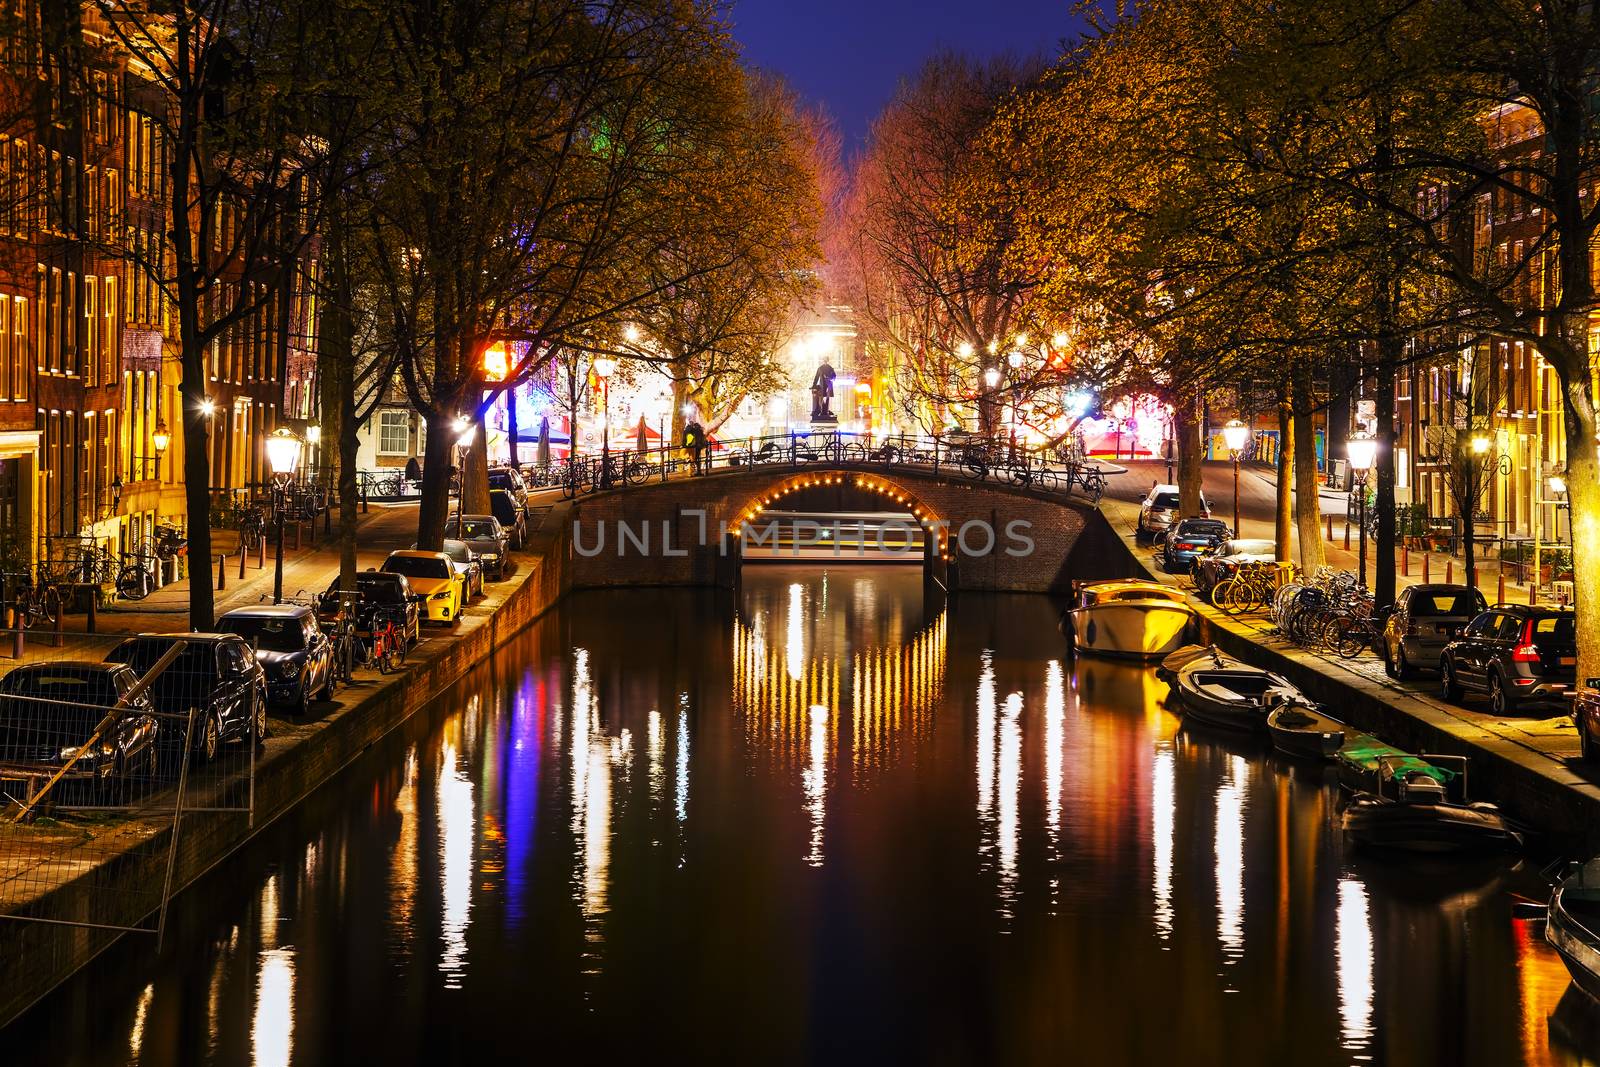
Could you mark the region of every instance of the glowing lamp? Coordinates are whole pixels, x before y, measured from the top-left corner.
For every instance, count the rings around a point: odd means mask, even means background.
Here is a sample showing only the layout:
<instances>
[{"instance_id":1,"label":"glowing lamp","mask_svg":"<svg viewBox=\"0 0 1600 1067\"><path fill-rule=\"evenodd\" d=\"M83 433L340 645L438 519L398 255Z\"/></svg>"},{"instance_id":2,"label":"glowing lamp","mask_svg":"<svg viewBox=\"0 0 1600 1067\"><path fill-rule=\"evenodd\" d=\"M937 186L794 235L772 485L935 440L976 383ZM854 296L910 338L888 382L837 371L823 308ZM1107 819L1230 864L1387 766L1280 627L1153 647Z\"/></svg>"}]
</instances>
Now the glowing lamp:
<instances>
[{"instance_id":1,"label":"glowing lamp","mask_svg":"<svg viewBox=\"0 0 1600 1067\"><path fill-rule=\"evenodd\" d=\"M1009 366L1014 370L1020 370L1024 361L1024 354L1019 350L1014 350L1009 353L1007 358Z\"/></svg>"},{"instance_id":2,"label":"glowing lamp","mask_svg":"<svg viewBox=\"0 0 1600 1067\"><path fill-rule=\"evenodd\" d=\"M299 464L303 443L301 439L291 431L281 427L268 437L265 444L269 466L276 477L285 480L293 476Z\"/></svg>"},{"instance_id":3,"label":"glowing lamp","mask_svg":"<svg viewBox=\"0 0 1600 1067\"><path fill-rule=\"evenodd\" d=\"M498 342L485 348L482 358L483 379L488 382L497 382L504 381L509 372L509 355L505 342Z\"/></svg>"},{"instance_id":4,"label":"glowing lamp","mask_svg":"<svg viewBox=\"0 0 1600 1067\"><path fill-rule=\"evenodd\" d=\"M1547 482L1550 491L1554 494L1561 495L1567 493L1567 484L1564 477L1560 475L1550 475Z\"/></svg>"},{"instance_id":5,"label":"glowing lamp","mask_svg":"<svg viewBox=\"0 0 1600 1067\"><path fill-rule=\"evenodd\" d=\"M1375 464L1378 441L1368 433L1358 433L1351 436L1346 443L1347 458L1352 468L1358 471L1370 471Z\"/></svg>"},{"instance_id":6,"label":"glowing lamp","mask_svg":"<svg viewBox=\"0 0 1600 1067\"><path fill-rule=\"evenodd\" d=\"M152 435L152 445L158 457L164 455L170 445L171 435L164 421L158 421Z\"/></svg>"},{"instance_id":7,"label":"glowing lamp","mask_svg":"<svg viewBox=\"0 0 1600 1067\"><path fill-rule=\"evenodd\" d=\"M1249 441L1250 433L1248 426L1239 420L1235 419L1229 421L1223 428L1222 433L1226 444L1230 451L1236 453L1242 452Z\"/></svg>"},{"instance_id":8,"label":"glowing lamp","mask_svg":"<svg viewBox=\"0 0 1600 1067\"><path fill-rule=\"evenodd\" d=\"M1000 379L1000 373L998 369L994 367L989 367L983 373L984 381L988 389L993 390L998 386Z\"/></svg>"},{"instance_id":9,"label":"glowing lamp","mask_svg":"<svg viewBox=\"0 0 1600 1067\"><path fill-rule=\"evenodd\" d=\"M209 419L215 414L216 408L215 402L208 395L200 402L199 409L202 416Z\"/></svg>"},{"instance_id":10,"label":"glowing lamp","mask_svg":"<svg viewBox=\"0 0 1600 1067\"><path fill-rule=\"evenodd\" d=\"M637 344L641 338L642 334L638 326L631 323L626 325L623 332L625 340L630 344Z\"/></svg>"},{"instance_id":11,"label":"glowing lamp","mask_svg":"<svg viewBox=\"0 0 1600 1067\"><path fill-rule=\"evenodd\" d=\"M1477 455L1485 455L1489 450L1491 443L1490 439L1486 435L1479 434L1473 436L1470 441L1472 452Z\"/></svg>"},{"instance_id":12,"label":"glowing lamp","mask_svg":"<svg viewBox=\"0 0 1600 1067\"><path fill-rule=\"evenodd\" d=\"M958 355L964 359L971 358L974 352L973 346L970 342L964 341L958 345L956 350Z\"/></svg>"},{"instance_id":13,"label":"glowing lamp","mask_svg":"<svg viewBox=\"0 0 1600 1067\"><path fill-rule=\"evenodd\" d=\"M475 423L464 415L455 417L452 423L452 429L459 445L466 446L472 441L476 427Z\"/></svg>"},{"instance_id":14,"label":"glowing lamp","mask_svg":"<svg viewBox=\"0 0 1600 1067\"><path fill-rule=\"evenodd\" d=\"M594 359L593 365L595 373L603 380L608 378L614 371L616 367L616 363L615 359L605 356L599 356Z\"/></svg>"},{"instance_id":15,"label":"glowing lamp","mask_svg":"<svg viewBox=\"0 0 1600 1067\"><path fill-rule=\"evenodd\" d=\"M319 425L311 425L306 428L305 435L306 442L314 446L320 443L321 431Z\"/></svg>"}]
</instances>

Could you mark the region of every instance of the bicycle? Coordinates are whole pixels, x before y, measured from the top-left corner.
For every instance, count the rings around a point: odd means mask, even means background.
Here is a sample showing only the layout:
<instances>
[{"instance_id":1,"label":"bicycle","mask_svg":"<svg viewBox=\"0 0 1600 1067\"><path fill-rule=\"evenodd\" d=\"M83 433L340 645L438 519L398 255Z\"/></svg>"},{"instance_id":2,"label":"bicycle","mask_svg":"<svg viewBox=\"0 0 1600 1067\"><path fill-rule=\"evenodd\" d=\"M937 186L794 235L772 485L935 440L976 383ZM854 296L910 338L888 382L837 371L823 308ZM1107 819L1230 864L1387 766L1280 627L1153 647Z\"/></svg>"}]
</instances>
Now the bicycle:
<instances>
[{"instance_id":1,"label":"bicycle","mask_svg":"<svg viewBox=\"0 0 1600 1067\"><path fill-rule=\"evenodd\" d=\"M1334 620L1331 631L1329 644L1333 652L1343 659L1355 659L1365 651L1377 648L1381 636L1382 626L1378 618L1372 615L1351 615Z\"/></svg>"},{"instance_id":2,"label":"bicycle","mask_svg":"<svg viewBox=\"0 0 1600 1067\"><path fill-rule=\"evenodd\" d=\"M46 623L53 626L61 616L61 602L59 592L53 583L41 577L37 582L30 572L18 572L8 576L22 580L15 584L12 590L11 603L14 612L15 626L19 629L27 629L40 623Z\"/></svg>"},{"instance_id":3,"label":"bicycle","mask_svg":"<svg viewBox=\"0 0 1600 1067\"><path fill-rule=\"evenodd\" d=\"M373 619L367 641L367 662L385 675L399 669L405 662L407 641L404 632L391 611L380 611Z\"/></svg>"},{"instance_id":4,"label":"bicycle","mask_svg":"<svg viewBox=\"0 0 1600 1067\"><path fill-rule=\"evenodd\" d=\"M142 600L155 588L157 556L141 552L130 553L124 552L122 556L122 566L117 574L114 585L116 594L121 598L132 601Z\"/></svg>"}]
</instances>

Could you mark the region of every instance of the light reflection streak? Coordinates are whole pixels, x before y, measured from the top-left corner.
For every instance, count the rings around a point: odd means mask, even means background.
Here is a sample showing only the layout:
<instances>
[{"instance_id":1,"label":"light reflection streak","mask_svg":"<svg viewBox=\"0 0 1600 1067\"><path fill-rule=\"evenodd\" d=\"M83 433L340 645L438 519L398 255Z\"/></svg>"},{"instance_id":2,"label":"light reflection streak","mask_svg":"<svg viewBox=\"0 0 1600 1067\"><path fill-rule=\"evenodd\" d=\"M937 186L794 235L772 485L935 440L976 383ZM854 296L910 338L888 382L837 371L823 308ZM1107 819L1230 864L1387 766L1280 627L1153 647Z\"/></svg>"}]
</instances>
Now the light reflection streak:
<instances>
[{"instance_id":1,"label":"light reflection streak","mask_svg":"<svg viewBox=\"0 0 1600 1067\"><path fill-rule=\"evenodd\" d=\"M460 758L451 732L447 727L437 787L439 850L441 877L442 916L441 929L443 944L439 967L447 988L460 988L466 965L466 933L471 919L475 805L471 783L459 768Z\"/></svg>"},{"instance_id":2,"label":"light reflection streak","mask_svg":"<svg viewBox=\"0 0 1600 1067\"><path fill-rule=\"evenodd\" d=\"M1169 940L1173 932L1174 909L1172 899L1172 876L1175 830L1175 762L1173 750L1169 745L1164 745L1155 752L1152 773L1152 832L1154 919L1158 935L1164 942Z\"/></svg>"},{"instance_id":3,"label":"light reflection streak","mask_svg":"<svg viewBox=\"0 0 1600 1067\"><path fill-rule=\"evenodd\" d=\"M822 705L812 705L809 709L809 764L802 776L804 791L807 798L806 806L811 822L809 849L805 861L808 866L819 867L823 866L823 850L826 780L827 768L826 764L828 732L830 719L829 709Z\"/></svg>"},{"instance_id":4,"label":"light reflection streak","mask_svg":"<svg viewBox=\"0 0 1600 1067\"><path fill-rule=\"evenodd\" d=\"M981 656L981 670L977 694L977 737L976 742L977 805L980 820L987 825L994 805L996 708L997 701L995 676L992 651L986 649ZM980 847L980 852L988 852L988 845L986 840Z\"/></svg>"},{"instance_id":5,"label":"light reflection streak","mask_svg":"<svg viewBox=\"0 0 1600 1067\"><path fill-rule=\"evenodd\" d=\"M1218 924L1218 936L1226 962L1232 963L1242 956L1244 948L1243 899L1245 777L1248 772L1248 763L1242 757L1230 756L1230 767L1223 775L1216 794L1215 846Z\"/></svg>"},{"instance_id":6,"label":"light reflection streak","mask_svg":"<svg viewBox=\"0 0 1600 1067\"><path fill-rule=\"evenodd\" d=\"M1371 929L1368 897L1362 883L1345 878L1339 882L1335 949L1341 1022L1341 1046L1351 1050L1366 1048L1373 1035L1372 1021L1374 992L1373 939Z\"/></svg>"},{"instance_id":7,"label":"light reflection streak","mask_svg":"<svg viewBox=\"0 0 1600 1067\"><path fill-rule=\"evenodd\" d=\"M1011 916L1010 905L1017 893L1019 841L1020 833L1019 805L1022 769L1021 717L1023 701L1021 692L1013 692L1007 696L1002 709L998 773L999 781L998 824L997 828L1001 910L1003 915Z\"/></svg>"},{"instance_id":8,"label":"light reflection streak","mask_svg":"<svg viewBox=\"0 0 1600 1067\"><path fill-rule=\"evenodd\" d=\"M137 1061L141 1054L148 1011L153 998L154 988L153 983L146 985L141 992L136 1005L133 1027L130 1033L130 1048L132 1060ZM213 1022L212 1031L215 1035L215 1027Z\"/></svg>"},{"instance_id":9,"label":"light reflection streak","mask_svg":"<svg viewBox=\"0 0 1600 1067\"><path fill-rule=\"evenodd\" d=\"M1063 780L1065 703L1065 683L1063 667L1059 660L1051 660L1047 667L1045 698L1045 747L1046 818L1053 848L1057 844L1061 824L1061 799Z\"/></svg>"},{"instance_id":10,"label":"light reflection streak","mask_svg":"<svg viewBox=\"0 0 1600 1067\"><path fill-rule=\"evenodd\" d=\"M405 755L402 785L395 796L394 807L400 818L400 826L390 863L391 925L399 940L408 947L412 941L416 893L418 836L417 795L418 771L418 755L416 747L412 745Z\"/></svg>"},{"instance_id":11,"label":"light reflection streak","mask_svg":"<svg viewBox=\"0 0 1600 1067\"><path fill-rule=\"evenodd\" d=\"M792 583L788 590L789 595L785 645L786 667L789 677L796 682L803 681L806 661L805 648L805 634L803 622L803 586L799 583Z\"/></svg>"},{"instance_id":12,"label":"light reflection streak","mask_svg":"<svg viewBox=\"0 0 1600 1067\"><path fill-rule=\"evenodd\" d=\"M688 715L688 693L680 693L679 701L678 724L676 742L675 790L675 811L677 819L680 824L686 820L689 795L690 751L690 741Z\"/></svg>"},{"instance_id":13,"label":"light reflection streak","mask_svg":"<svg viewBox=\"0 0 1600 1067\"><path fill-rule=\"evenodd\" d=\"M586 917L592 920L604 914L607 908L608 894L611 801L611 763L609 745L595 744L588 749L587 786L582 814L583 828L583 907ZM586 932L587 939L594 942L600 939L599 931L591 925Z\"/></svg>"},{"instance_id":14,"label":"light reflection streak","mask_svg":"<svg viewBox=\"0 0 1600 1067\"><path fill-rule=\"evenodd\" d=\"M264 950L261 955L251 1036L252 1042L252 1061L255 1067L287 1067L292 1057L293 1022L294 953L291 948Z\"/></svg>"}]
</instances>

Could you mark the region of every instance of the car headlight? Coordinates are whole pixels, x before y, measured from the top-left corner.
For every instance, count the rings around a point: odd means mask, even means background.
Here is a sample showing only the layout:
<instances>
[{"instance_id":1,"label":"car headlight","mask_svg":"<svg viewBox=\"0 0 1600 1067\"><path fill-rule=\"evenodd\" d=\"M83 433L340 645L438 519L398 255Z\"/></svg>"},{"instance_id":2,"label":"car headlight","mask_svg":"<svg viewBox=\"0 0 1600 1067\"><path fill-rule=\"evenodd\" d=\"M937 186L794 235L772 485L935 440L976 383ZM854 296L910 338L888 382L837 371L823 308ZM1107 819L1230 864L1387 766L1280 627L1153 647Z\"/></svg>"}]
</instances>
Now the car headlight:
<instances>
[{"instance_id":1,"label":"car headlight","mask_svg":"<svg viewBox=\"0 0 1600 1067\"><path fill-rule=\"evenodd\" d=\"M291 661L283 664L280 668L280 674L283 679L288 680L293 680L299 677L302 672L304 666L303 662L295 661Z\"/></svg>"},{"instance_id":2,"label":"car headlight","mask_svg":"<svg viewBox=\"0 0 1600 1067\"><path fill-rule=\"evenodd\" d=\"M431 599L437 601L449 600L452 592L448 589L432 595Z\"/></svg>"},{"instance_id":3,"label":"car headlight","mask_svg":"<svg viewBox=\"0 0 1600 1067\"><path fill-rule=\"evenodd\" d=\"M77 757L80 763L93 762L110 757L113 753L113 749L109 744L102 742L96 749L85 752L80 756L83 746L73 746L63 747L59 753L59 759L64 762Z\"/></svg>"},{"instance_id":4,"label":"car headlight","mask_svg":"<svg viewBox=\"0 0 1600 1067\"><path fill-rule=\"evenodd\" d=\"M498 553L484 553L481 558L488 561L497 561L499 557Z\"/></svg>"}]
</instances>

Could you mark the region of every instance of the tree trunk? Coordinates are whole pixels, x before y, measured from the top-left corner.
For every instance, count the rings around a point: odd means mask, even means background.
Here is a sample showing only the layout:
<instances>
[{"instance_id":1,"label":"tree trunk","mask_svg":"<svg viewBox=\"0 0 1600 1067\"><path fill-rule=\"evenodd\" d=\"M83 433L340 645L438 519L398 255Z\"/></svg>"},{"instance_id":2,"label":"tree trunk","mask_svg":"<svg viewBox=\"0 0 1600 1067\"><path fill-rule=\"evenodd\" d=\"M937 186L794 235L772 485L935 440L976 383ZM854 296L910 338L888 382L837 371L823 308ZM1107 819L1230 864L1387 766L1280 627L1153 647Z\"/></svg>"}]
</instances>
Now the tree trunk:
<instances>
[{"instance_id":1,"label":"tree trunk","mask_svg":"<svg viewBox=\"0 0 1600 1067\"><path fill-rule=\"evenodd\" d=\"M463 514L489 514L491 510L488 481L488 458L485 426L480 426L462 455L461 496Z\"/></svg>"},{"instance_id":2,"label":"tree trunk","mask_svg":"<svg viewBox=\"0 0 1600 1067\"><path fill-rule=\"evenodd\" d=\"M1293 412L1291 421L1294 451L1295 515L1298 532L1300 566L1307 576L1315 574L1326 562L1320 511L1320 482L1316 461L1316 442L1311 408L1313 400L1309 383L1309 373L1303 370L1296 373Z\"/></svg>"},{"instance_id":3,"label":"tree trunk","mask_svg":"<svg viewBox=\"0 0 1600 1067\"><path fill-rule=\"evenodd\" d=\"M1594 576L1600 573L1600 460L1595 441L1597 429L1590 373L1582 373L1563 378L1564 421L1567 441L1567 484L1574 573L1578 580L1574 582L1578 654L1577 680L1581 686L1600 675L1600 597ZM1580 330L1587 323L1580 318Z\"/></svg>"},{"instance_id":4,"label":"tree trunk","mask_svg":"<svg viewBox=\"0 0 1600 1067\"><path fill-rule=\"evenodd\" d=\"M1173 405L1173 434L1177 457L1177 473L1180 501L1180 514L1185 517L1201 515L1203 446L1198 399L1193 397L1178 397Z\"/></svg>"},{"instance_id":5,"label":"tree trunk","mask_svg":"<svg viewBox=\"0 0 1600 1067\"><path fill-rule=\"evenodd\" d=\"M432 551L441 550L450 502L450 492L453 436L446 418L440 416L426 419L426 460L423 465L423 473L418 521L417 542L419 548Z\"/></svg>"},{"instance_id":6,"label":"tree trunk","mask_svg":"<svg viewBox=\"0 0 1600 1067\"><path fill-rule=\"evenodd\" d=\"M328 226L328 277L331 299L325 303L324 331L318 355L321 366L323 428L324 440L332 439L336 453L340 564L339 588L348 592L356 589L358 501L356 458L358 447L355 402L352 305L353 293L340 229L337 224Z\"/></svg>"},{"instance_id":7,"label":"tree trunk","mask_svg":"<svg viewBox=\"0 0 1600 1067\"><path fill-rule=\"evenodd\" d=\"M214 628L213 568L209 484L209 421L201 407L206 397L203 349L191 339L199 332L196 324L180 327L184 339L182 360L183 374L180 390L183 414L185 500L188 513L189 567L189 627L192 632L211 632ZM197 318L197 310L192 303L186 313L180 308L180 318Z\"/></svg>"},{"instance_id":8,"label":"tree trunk","mask_svg":"<svg viewBox=\"0 0 1600 1067\"><path fill-rule=\"evenodd\" d=\"M1275 529L1276 559L1280 561L1292 560L1293 521L1294 451L1294 428L1289 394L1286 388L1280 399L1278 412L1279 444L1277 459L1276 515Z\"/></svg>"},{"instance_id":9,"label":"tree trunk","mask_svg":"<svg viewBox=\"0 0 1600 1067\"><path fill-rule=\"evenodd\" d=\"M1396 588L1395 560L1396 556L1395 489L1396 476L1395 453L1395 383L1401 343L1390 336L1380 342L1380 358L1376 371L1377 382L1375 400L1378 442L1375 477L1375 506L1377 510L1377 528L1372 553L1375 571L1373 584L1374 608L1388 607L1395 602Z\"/></svg>"}]
</instances>

